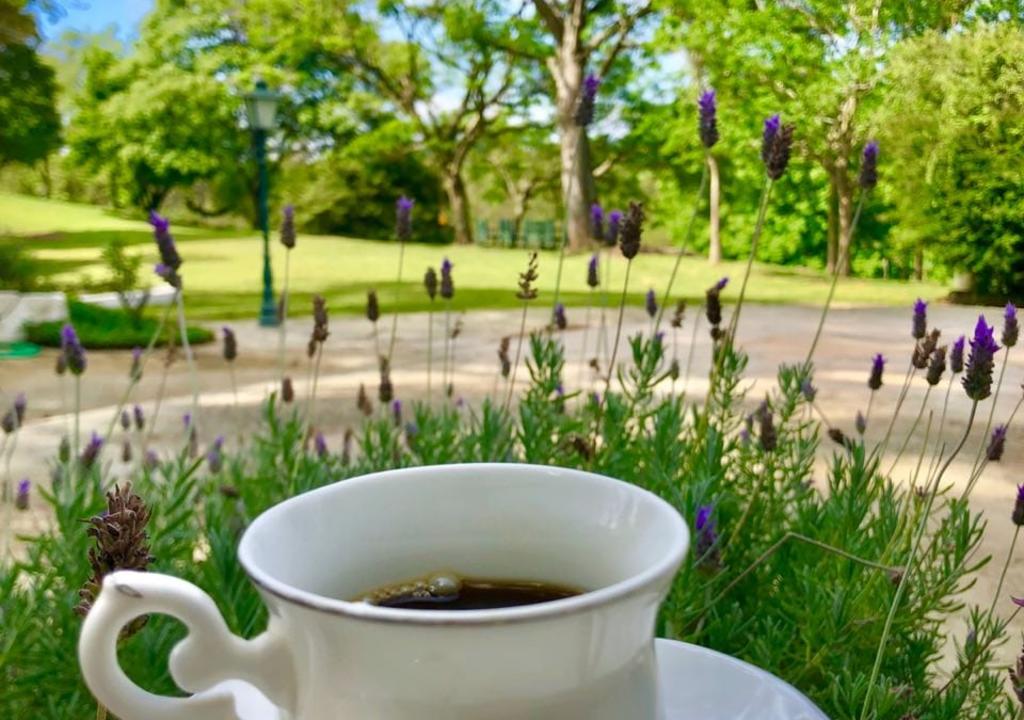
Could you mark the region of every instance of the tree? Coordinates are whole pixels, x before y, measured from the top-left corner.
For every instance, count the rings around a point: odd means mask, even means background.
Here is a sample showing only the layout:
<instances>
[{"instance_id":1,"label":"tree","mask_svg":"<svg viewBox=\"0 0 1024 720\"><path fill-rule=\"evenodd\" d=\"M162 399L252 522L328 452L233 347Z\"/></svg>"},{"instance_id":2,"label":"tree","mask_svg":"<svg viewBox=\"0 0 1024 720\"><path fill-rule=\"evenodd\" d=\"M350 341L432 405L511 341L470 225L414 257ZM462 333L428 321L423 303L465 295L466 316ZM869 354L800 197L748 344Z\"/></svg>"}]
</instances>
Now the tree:
<instances>
[{"instance_id":1,"label":"tree","mask_svg":"<svg viewBox=\"0 0 1024 720\"><path fill-rule=\"evenodd\" d=\"M0 87L4 88L0 96L0 166L12 162L32 164L48 156L60 143L60 123L56 108L56 86L53 70L41 60L37 52L38 35L34 20L22 3L15 0L0 0Z\"/></svg>"},{"instance_id":2,"label":"tree","mask_svg":"<svg viewBox=\"0 0 1024 720\"><path fill-rule=\"evenodd\" d=\"M931 32L896 49L883 77L889 100L877 110L871 120L889 154L899 158L899 167L884 176L884 189L901 221L896 234L896 262L900 254L915 259L915 270L923 266L926 253L941 275L964 270L973 273L977 292L982 298L1024 300L1024 189L1020 173L1020 158L1024 153L1024 32L1016 25L981 25L947 35Z\"/></svg>"},{"instance_id":3,"label":"tree","mask_svg":"<svg viewBox=\"0 0 1024 720\"><path fill-rule=\"evenodd\" d=\"M470 3L437 1L420 3L382 2L376 19L365 11L365 6L353 2L311 3L296 7L290 2L284 2L289 19L289 42L315 48L321 70L337 77L355 77L360 85L386 100L390 108L416 128L416 142L424 151L443 182L456 243L472 242L471 210L464 175L469 152L488 130L501 108L514 102L518 76L518 67L475 30L481 21L481 10Z\"/></svg>"},{"instance_id":4,"label":"tree","mask_svg":"<svg viewBox=\"0 0 1024 720\"><path fill-rule=\"evenodd\" d=\"M877 0L855 0L849 3L832 0L811 0L802 3L770 2L753 5L741 0L664 1L665 10L671 21L666 42L685 47L706 71L709 82L725 94L744 98L748 106L767 114L778 110L797 125L797 152L820 166L827 173L828 268L846 275L851 269L850 228L853 216L858 154L866 138L864 120L872 104L879 101L876 92L887 52L898 42L932 28L943 30L955 26L971 4L968 0L921 0L911 3L882 3Z\"/></svg>"},{"instance_id":5,"label":"tree","mask_svg":"<svg viewBox=\"0 0 1024 720\"><path fill-rule=\"evenodd\" d=\"M550 140L550 132L545 128L533 126L518 127L512 126L502 126L489 136L475 152L472 177L490 182L486 197L497 202L507 202L511 205L514 237L519 239L524 220L531 204L539 195L557 186L559 177L556 165L537 160L552 155L558 150Z\"/></svg>"},{"instance_id":6,"label":"tree","mask_svg":"<svg viewBox=\"0 0 1024 720\"><path fill-rule=\"evenodd\" d=\"M490 24L495 42L512 56L537 62L547 71L553 92L555 123L560 141L560 177L564 202L567 208L568 240L571 248L579 248L590 241L589 209L594 197L593 163L587 131L574 121L585 78L588 71L605 80L616 68L622 55L636 46L631 42L641 21L652 13L652 2L645 0L633 3L608 0L524 0L519 12L509 18L500 18ZM533 14L526 14L527 6L532 7Z\"/></svg>"}]
</instances>

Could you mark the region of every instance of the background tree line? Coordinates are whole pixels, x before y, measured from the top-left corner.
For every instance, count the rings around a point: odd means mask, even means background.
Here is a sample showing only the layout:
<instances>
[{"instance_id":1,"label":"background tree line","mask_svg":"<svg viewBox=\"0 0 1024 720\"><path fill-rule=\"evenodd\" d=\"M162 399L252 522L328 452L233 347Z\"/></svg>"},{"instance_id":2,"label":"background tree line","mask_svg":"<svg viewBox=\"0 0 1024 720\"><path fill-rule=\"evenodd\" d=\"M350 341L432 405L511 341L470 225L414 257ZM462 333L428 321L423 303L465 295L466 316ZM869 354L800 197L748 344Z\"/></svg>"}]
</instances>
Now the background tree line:
<instances>
[{"instance_id":1,"label":"background tree line","mask_svg":"<svg viewBox=\"0 0 1024 720\"><path fill-rule=\"evenodd\" d=\"M692 248L714 259L744 254L760 188L759 134L763 118L776 111L798 126L795 170L780 187L760 259L867 275L947 277L958 271L972 272L980 294L1024 297L1024 178L1020 169L1024 137L1024 5L1018 1L916 0L906 3L824 0L751 2L733 0L438 0L428 2L304 0L156 0L135 41L126 46L112 33L67 33L39 46L52 3L1 0L0 160L6 185L133 210L169 207L213 222L253 217L255 182L242 99L258 76L282 90L281 121L272 146L275 198L295 203L307 230L389 238L395 196L416 196L420 240L472 242L477 217L495 202L518 224L530 211L564 219L572 247L587 245L591 203L613 208L642 197L665 242L680 239L706 159L696 133L695 101L700 89L713 86L718 92L721 139L708 160L713 197L705 196ZM877 197L864 212L853 246L849 245L860 149L872 137L881 141L884 172ZM597 120L585 129L573 120L586 74L602 78ZM709 223L708 204L722 211Z\"/></svg>"}]
</instances>

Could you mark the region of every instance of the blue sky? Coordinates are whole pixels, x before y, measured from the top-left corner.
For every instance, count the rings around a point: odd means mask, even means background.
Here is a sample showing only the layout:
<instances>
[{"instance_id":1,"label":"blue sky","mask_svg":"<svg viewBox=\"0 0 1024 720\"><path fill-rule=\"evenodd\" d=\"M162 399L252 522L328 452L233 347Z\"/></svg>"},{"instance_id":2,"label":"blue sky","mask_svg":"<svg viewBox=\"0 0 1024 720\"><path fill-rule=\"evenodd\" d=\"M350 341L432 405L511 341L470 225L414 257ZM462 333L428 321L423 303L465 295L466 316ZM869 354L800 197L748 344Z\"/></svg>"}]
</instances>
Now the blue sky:
<instances>
[{"instance_id":1,"label":"blue sky","mask_svg":"<svg viewBox=\"0 0 1024 720\"><path fill-rule=\"evenodd\" d=\"M70 0L65 4L66 11L64 16L54 24L47 18L42 18L40 25L45 37L54 39L66 29L70 29L93 32L100 30L111 24L116 24L119 30L118 35L124 39L134 36L138 21L152 8L153 0Z\"/></svg>"}]
</instances>

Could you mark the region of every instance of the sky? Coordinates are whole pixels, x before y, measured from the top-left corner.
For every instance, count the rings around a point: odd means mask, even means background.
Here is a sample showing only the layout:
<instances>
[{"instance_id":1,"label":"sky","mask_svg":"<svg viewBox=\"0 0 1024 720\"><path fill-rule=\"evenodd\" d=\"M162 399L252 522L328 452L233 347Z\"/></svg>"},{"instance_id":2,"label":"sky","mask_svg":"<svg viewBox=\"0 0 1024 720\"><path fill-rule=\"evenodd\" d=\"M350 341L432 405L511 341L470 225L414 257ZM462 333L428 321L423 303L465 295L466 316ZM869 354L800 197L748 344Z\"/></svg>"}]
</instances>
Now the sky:
<instances>
[{"instance_id":1,"label":"sky","mask_svg":"<svg viewBox=\"0 0 1024 720\"><path fill-rule=\"evenodd\" d=\"M58 36L65 30L70 29L91 32L99 31L112 24L118 25L118 37L126 39L134 36L138 22L152 8L153 0L68 0L65 4L65 15L54 23L48 18L41 18L40 27L45 37L54 38Z\"/></svg>"}]
</instances>

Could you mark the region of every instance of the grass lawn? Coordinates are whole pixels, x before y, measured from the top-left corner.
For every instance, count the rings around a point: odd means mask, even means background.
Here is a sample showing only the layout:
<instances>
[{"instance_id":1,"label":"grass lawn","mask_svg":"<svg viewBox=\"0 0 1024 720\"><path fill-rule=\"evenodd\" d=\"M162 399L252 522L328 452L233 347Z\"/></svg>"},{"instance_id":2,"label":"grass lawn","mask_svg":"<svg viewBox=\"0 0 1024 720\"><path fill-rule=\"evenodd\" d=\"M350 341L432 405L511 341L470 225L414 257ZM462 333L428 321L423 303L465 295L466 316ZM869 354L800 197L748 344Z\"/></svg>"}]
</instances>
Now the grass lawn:
<instances>
[{"instance_id":1,"label":"grass lawn","mask_svg":"<svg viewBox=\"0 0 1024 720\"><path fill-rule=\"evenodd\" d=\"M98 251L114 236L122 237L154 264L158 258L147 223L117 217L95 207L0 193L0 234L4 241L26 245L41 262L41 270L53 282L72 285L85 277L100 279L105 273ZM292 314L307 314L313 293L324 294L333 313L362 313L367 290L377 287L384 312L394 309L398 247L394 242L378 242L340 237L300 235L291 259ZM190 318L221 319L255 317L259 306L261 274L261 241L258 234L171 226L184 261L182 269ZM406 249L403 281L398 288L398 310L424 310L428 302L421 285L424 271L447 257L454 263L455 309L518 307L514 292L518 273L525 268L528 251L459 246L408 245ZM821 305L828 291L828 280L823 273L788 267L755 265L746 296L753 302ZM852 279L839 282L836 304L905 305L917 297L936 299L945 296L946 288L936 284ZM745 264L730 261L713 267L700 257L684 258L675 286L678 296L694 301L701 299L705 289L723 275L739 280ZM641 303L643 295L651 286L661 295L675 258L667 254L641 254L634 262L630 280L631 302ZM567 256L563 272L563 295L570 306L587 302L586 265L589 254ZM550 301L555 283L557 252L542 252L540 268L541 302ZM626 263L617 252L612 254L610 288L620 293ZM275 236L271 246L276 289L280 289L285 255Z\"/></svg>"}]
</instances>

